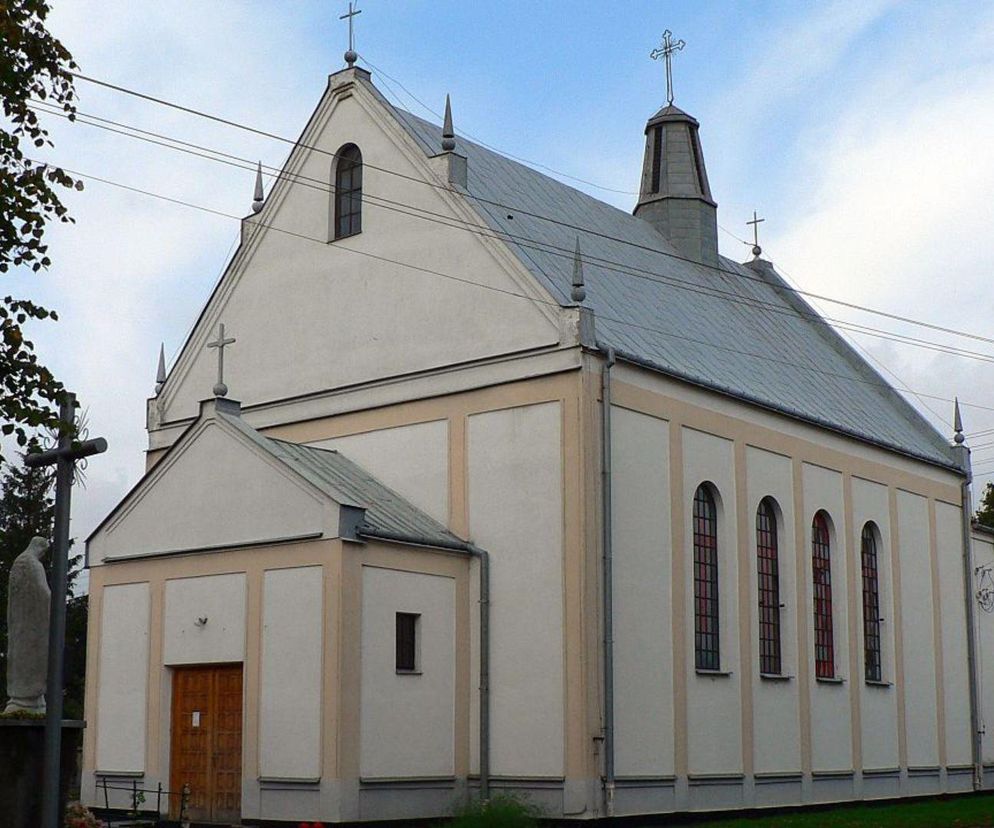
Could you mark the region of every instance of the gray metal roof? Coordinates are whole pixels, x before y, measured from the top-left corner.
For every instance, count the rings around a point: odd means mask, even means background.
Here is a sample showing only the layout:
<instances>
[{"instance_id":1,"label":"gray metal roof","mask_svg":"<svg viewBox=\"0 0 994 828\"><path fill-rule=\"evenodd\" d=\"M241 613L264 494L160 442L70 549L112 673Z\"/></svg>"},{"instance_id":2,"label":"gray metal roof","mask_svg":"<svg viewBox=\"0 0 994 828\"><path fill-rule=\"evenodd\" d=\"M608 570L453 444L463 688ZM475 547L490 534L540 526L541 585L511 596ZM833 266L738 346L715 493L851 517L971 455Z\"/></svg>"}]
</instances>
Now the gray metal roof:
<instances>
[{"instance_id":1,"label":"gray metal roof","mask_svg":"<svg viewBox=\"0 0 994 828\"><path fill-rule=\"evenodd\" d=\"M468 157L468 201L494 232L515 237L504 239L510 249L563 306L571 304L572 253L578 236L582 249L587 292L586 306L593 310L598 344L615 349L620 356L653 369L944 467L958 468L948 442L797 294L766 262L753 268L722 257L719 270L684 260L649 223L460 136L455 150ZM441 152L441 128L384 102L429 156Z\"/></svg>"},{"instance_id":2,"label":"gray metal roof","mask_svg":"<svg viewBox=\"0 0 994 828\"><path fill-rule=\"evenodd\" d=\"M308 446L266 437L244 422L239 416L218 412L218 416L237 429L256 444L292 469L296 473L341 505L359 507L365 510L364 522L359 531L369 530L369 534L419 539L427 544L447 548L465 546L465 542L403 497L379 481L364 469L336 451Z\"/></svg>"}]
</instances>

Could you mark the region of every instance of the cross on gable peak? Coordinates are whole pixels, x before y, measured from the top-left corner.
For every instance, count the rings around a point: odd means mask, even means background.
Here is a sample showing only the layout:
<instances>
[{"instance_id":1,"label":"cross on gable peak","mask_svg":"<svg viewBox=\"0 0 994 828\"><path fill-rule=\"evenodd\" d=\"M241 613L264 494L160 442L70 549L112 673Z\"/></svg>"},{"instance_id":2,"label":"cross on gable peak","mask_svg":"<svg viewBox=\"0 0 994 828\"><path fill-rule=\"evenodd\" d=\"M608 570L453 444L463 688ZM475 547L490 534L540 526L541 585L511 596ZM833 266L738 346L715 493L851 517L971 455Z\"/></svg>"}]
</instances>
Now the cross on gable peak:
<instances>
[{"instance_id":1,"label":"cross on gable peak","mask_svg":"<svg viewBox=\"0 0 994 828\"><path fill-rule=\"evenodd\" d=\"M208 348L218 349L218 368L217 381L213 388L213 392L216 397L226 397L228 390L223 378L224 368L224 358L223 354L225 346L235 343L237 340L233 337L225 338L225 325L220 322L218 330L218 337L216 341L206 343Z\"/></svg>"}]
</instances>

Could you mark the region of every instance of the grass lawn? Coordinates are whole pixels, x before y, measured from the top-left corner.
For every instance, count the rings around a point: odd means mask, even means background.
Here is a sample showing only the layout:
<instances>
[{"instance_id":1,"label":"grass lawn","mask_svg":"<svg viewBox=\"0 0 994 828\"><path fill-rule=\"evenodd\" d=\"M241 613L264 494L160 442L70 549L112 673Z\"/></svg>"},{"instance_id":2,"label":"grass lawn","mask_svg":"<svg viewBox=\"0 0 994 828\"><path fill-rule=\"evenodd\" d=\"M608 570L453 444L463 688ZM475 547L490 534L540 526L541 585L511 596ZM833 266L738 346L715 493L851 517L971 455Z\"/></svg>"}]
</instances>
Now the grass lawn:
<instances>
[{"instance_id":1,"label":"grass lawn","mask_svg":"<svg viewBox=\"0 0 994 828\"><path fill-rule=\"evenodd\" d=\"M958 828L976 828L980 826L994 826L994 794L979 794L899 804L857 805L814 811L702 821L689 823L694 828L944 828L951 826Z\"/></svg>"}]
</instances>

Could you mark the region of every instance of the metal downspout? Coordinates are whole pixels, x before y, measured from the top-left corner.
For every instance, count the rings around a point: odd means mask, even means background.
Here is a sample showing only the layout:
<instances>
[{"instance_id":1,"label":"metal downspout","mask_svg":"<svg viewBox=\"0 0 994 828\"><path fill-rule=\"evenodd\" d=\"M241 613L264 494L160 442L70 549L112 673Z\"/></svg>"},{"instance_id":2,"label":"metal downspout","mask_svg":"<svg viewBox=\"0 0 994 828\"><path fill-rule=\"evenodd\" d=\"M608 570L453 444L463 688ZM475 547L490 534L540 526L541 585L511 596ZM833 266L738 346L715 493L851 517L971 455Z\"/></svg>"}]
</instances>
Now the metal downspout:
<instances>
[{"instance_id":1,"label":"metal downspout","mask_svg":"<svg viewBox=\"0 0 994 828\"><path fill-rule=\"evenodd\" d=\"M603 555L602 562L604 659L603 663L604 705L604 794L606 816L614 815L615 779L614 679L613 624L612 470L611 431L611 369L616 361L614 349L609 347L607 351L607 359L602 372L602 503Z\"/></svg>"},{"instance_id":2,"label":"metal downspout","mask_svg":"<svg viewBox=\"0 0 994 828\"><path fill-rule=\"evenodd\" d=\"M466 552L480 559L480 678L479 693L480 715L479 727L480 771L480 799L485 802L489 800L490 788L490 582L490 557L487 551L471 543L463 542L442 543L433 539L412 535L377 531L368 527L360 527L356 533L359 537L377 539L432 548Z\"/></svg>"},{"instance_id":3,"label":"metal downspout","mask_svg":"<svg viewBox=\"0 0 994 828\"><path fill-rule=\"evenodd\" d=\"M964 444L958 444L955 449L960 455L961 466L966 476L961 484L962 498L961 521L962 527L964 579L966 603L967 647L971 734L971 756L973 764L973 790L981 790L983 786L982 736L980 724L980 713L977 680L976 626L974 608L975 592L972 547L972 505L971 490L972 476L970 450Z\"/></svg>"},{"instance_id":4,"label":"metal downspout","mask_svg":"<svg viewBox=\"0 0 994 828\"><path fill-rule=\"evenodd\" d=\"M490 794L490 559L487 551L470 544L469 551L480 559L480 642L480 673L479 696L480 713L479 728L480 771L480 797L483 802L488 802Z\"/></svg>"}]
</instances>

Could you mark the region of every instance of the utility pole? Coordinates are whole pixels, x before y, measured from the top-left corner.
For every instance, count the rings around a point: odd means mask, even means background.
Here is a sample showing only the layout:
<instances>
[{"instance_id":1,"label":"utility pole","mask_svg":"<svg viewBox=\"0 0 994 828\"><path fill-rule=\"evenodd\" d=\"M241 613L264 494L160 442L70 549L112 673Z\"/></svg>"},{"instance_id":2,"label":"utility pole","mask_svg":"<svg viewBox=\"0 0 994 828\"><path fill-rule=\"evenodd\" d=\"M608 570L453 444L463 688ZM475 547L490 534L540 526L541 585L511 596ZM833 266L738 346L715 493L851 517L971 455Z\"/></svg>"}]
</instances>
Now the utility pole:
<instances>
[{"instance_id":1,"label":"utility pole","mask_svg":"<svg viewBox=\"0 0 994 828\"><path fill-rule=\"evenodd\" d=\"M76 460L107 451L107 442L102 437L78 443L75 439L75 410L77 406L75 395L67 392L61 400L58 445L53 449L25 456L25 465L31 468L56 465L56 477L54 537L51 571L51 595L46 693L45 749L41 828L61 828L61 816L59 812L60 772L63 701L65 630L71 493Z\"/></svg>"}]
</instances>

